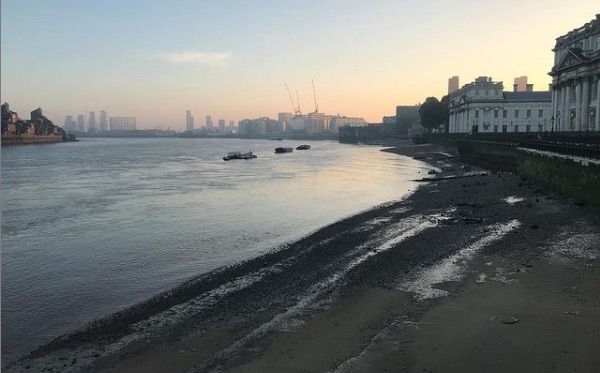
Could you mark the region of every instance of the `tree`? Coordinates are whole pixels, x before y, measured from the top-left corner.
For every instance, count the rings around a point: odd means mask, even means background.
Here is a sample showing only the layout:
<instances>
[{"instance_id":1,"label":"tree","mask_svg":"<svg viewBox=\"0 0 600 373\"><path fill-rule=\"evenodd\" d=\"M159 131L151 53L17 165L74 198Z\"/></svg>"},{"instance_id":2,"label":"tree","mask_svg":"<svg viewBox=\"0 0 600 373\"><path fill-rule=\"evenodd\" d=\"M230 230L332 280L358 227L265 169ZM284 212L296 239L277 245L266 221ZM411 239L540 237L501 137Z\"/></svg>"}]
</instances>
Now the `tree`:
<instances>
[{"instance_id":1,"label":"tree","mask_svg":"<svg viewBox=\"0 0 600 373\"><path fill-rule=\"evenodd\" d=\"M445 132L448 133L449 131L449 108L448 110L449 104L449 97L450 96L446 95L441 98L440 103L443 107L442 111L443 119L443 123L445 127Z\"/></svg>"},{"instance_id":2,"label":"tree","mask_svg":"<svg viewBox=\"0 0 600 373\"><path fill-rule=\"evenodd\" d=\"M419 109L419 113L421 121L421 125L426 128L430 131L435 128L447 121L447 107L436 98L434 97L428 97Z\"/></svg>"}]
</instances>

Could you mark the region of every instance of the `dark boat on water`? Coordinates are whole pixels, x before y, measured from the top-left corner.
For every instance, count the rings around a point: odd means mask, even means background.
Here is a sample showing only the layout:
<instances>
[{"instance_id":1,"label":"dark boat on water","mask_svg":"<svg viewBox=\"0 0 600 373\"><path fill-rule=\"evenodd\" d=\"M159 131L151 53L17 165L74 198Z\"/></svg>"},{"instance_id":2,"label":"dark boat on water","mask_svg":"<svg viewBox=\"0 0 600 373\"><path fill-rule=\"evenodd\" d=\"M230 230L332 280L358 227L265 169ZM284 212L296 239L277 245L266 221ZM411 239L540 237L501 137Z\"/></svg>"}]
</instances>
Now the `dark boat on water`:
<instances>
[{"instance_id":1,"label":"dark boat on water","mask_svg":"<svg viewBox=\"0 0 600 373\"><path fill-rule=\"evenodd\" d=\"M276 148L275 149L275 153L289 153L293 152L293 148L291 147L278 147Z\"/></svg>"},{"instance_id":2,"label":"dark boat on water","mask_svg":"<svg viewBox=\"0 0 600 373\"><path fill-rule=\"evenodd\" d=\"M236 152L230 152L225 156L223 158L224 161L228 161L234 159L251 159L256 158L258 157L251 152L251 151L244 153L238 151Z\"/></svg>"},{"instance_id":3,"label":"dark boat on water","mask_svg":"<svg viewBox=\"0 0 600 373\"><path fill-rule=\"evenodd\" d=\"M297 145L296 150L306 150L311 149L311 146L306 144L303 144L298 146Z\"/></svg>"}]
</instances>

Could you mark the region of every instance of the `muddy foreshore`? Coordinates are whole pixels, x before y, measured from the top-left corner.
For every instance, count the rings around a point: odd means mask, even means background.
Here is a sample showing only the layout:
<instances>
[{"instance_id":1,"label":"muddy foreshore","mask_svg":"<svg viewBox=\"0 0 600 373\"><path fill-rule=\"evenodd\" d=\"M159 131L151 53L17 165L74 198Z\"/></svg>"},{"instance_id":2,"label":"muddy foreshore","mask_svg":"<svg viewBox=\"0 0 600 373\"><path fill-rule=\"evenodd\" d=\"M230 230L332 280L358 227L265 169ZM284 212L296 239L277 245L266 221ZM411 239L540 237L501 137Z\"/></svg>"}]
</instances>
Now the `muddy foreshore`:
<instances>
[{"instance_id":1,"label":"muddy foreshore","mask_svg":"<svg viewBox=\"0 0 600 373\"><path fill-rule=\"evenodd\" d=\"M3 369L8 372L288 372L537 371L575 369L592 371L600 367L600 326L600 215L597 210L576 201L563 199L509 172L490 172L462 164L453 152L431 145L415 146L404 145L387 150L431 163L439 173L431 175L415 175L415 179L434 177L439 180L426 182L408 198L385 204L325 227L303 239L255 259L217 270L111 317L92 324L88 329L60 338Z\"/></svg>"}]
</instances>

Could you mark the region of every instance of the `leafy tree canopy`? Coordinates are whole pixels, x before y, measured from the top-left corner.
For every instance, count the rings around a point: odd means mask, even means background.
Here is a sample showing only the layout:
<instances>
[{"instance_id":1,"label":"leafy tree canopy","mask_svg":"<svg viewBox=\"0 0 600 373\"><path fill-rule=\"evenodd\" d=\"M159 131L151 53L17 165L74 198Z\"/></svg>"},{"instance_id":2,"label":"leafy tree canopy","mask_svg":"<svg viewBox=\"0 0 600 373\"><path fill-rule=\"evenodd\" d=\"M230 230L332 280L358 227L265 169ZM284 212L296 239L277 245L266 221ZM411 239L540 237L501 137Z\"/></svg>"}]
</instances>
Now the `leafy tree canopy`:
<instances>
[{"instance_id":1,"label":"leafy tree canopy","mask_svg":"<svg viewBox=\"0 0 600 373\"><path fill-rule=\"evenodd\" d=\"M419 113L421 121L421 125L426 128L430 131L433 129L438 127L442 124L447 123L448 119L447 97L442 98L441 103L436 97L428 97L419 109Z\"/></svg>"}]
</instances>

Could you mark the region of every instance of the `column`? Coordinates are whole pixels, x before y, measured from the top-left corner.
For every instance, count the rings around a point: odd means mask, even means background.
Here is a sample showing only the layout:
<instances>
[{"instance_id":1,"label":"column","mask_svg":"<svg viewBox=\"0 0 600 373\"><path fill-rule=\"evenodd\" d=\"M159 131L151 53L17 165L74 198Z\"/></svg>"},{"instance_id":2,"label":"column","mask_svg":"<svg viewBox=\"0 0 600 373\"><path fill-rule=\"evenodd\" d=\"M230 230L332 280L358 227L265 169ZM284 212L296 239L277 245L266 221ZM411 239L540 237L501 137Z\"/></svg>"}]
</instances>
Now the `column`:
<instances>
[{"instance_id":1,"label":"column","mask_svg":"<svg viewBox=\"0 0 600 373\"><path fill-rule=\"evenodd\" d=\"M588 78L584 78L582 81L582 87L581 112L581 120L579 121L580 125L579 129L585 131L589 130L588 124L589 120L589 91L590 87L589 86L590 82Z\"/></svg>"},{"instance_id":2,"label":"column","mask_svg":"<svg viewBox=\"0 0 600 373\"><path fill-rule=\"evenodd\" d=\"M597 131L600 131L600 75L597 75L596 78L597 83L596 86L597 91L596 100L596 107L595 124L595 128L593 128Z\"/></svg>"},{"instance_id":3,"label":"column","mask_svg":"<svg viewBox=\"0 0 600 373\"><path fill-rule=\"evenodd\" d=\"M555 117L556 117L557 98L557 87L558 86L554 85L552 87L552 94L551 101L552 99L551 115Z\"/></svg>"},{"instance_id":4,"label":"column","mask_svg":"<svg viewBox=\"0 0 600 373\"><path fill-rule=\"evenodd\" d=\"M575 94L576 94L575 99L575 108L576 112L575 123L575 130L581 131L582 129L582 109L581 111L582 105L582 88L583 84L581 80L578 80L577 82Z\"/></svg>"},{"instance_id":5,"label":"column","mask_svg":"<svg viewBox=\"0 0 600 373\"><path fill-rule=\"evenodd\" d=\"M570 82L568 82L562 86L562 95L563 99L562 102L562 108L560 122L560 126L557 126L557 131L563 131L567 130L568 126L570 101L570 91L572 87Z\"/></svg>"}]
</instances>

